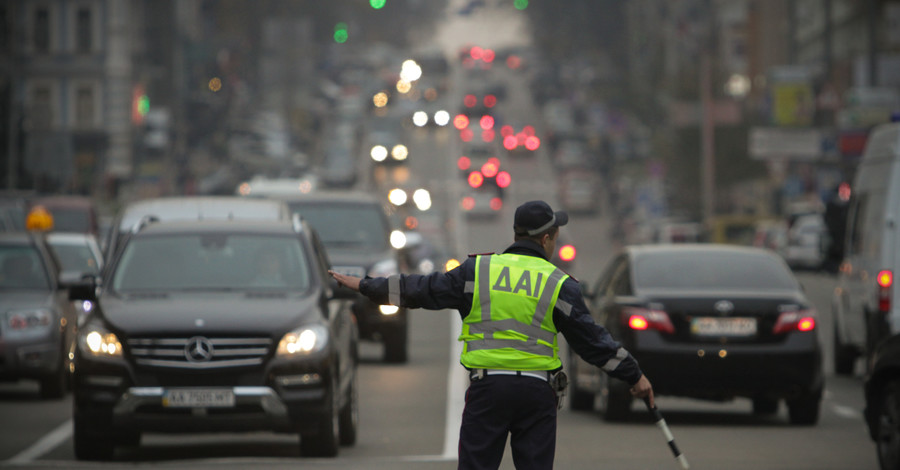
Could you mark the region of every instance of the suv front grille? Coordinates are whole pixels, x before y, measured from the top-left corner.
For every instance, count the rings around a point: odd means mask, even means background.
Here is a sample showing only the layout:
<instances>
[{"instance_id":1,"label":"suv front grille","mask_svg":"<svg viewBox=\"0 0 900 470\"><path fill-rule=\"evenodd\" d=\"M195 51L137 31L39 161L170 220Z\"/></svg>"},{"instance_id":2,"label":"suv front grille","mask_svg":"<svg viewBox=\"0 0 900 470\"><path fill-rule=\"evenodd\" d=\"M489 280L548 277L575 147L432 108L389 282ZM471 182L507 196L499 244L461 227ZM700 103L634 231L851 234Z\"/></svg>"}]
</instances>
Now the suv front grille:
<instances>
[{"instance_id":1,"label":"suv front grille","mask_svg":"<svg viewBox=\"0 0 900 470\"><path fill-rule=\"evenodd\" d=\"M200 335L188 338L136 338L127 340L131 353L138 365L157 367L196 369L207 369L233 367L252 366L261 364L271 349L272 340L266 337L248 338L207 338Z\"/></svg>"}]
</instances>

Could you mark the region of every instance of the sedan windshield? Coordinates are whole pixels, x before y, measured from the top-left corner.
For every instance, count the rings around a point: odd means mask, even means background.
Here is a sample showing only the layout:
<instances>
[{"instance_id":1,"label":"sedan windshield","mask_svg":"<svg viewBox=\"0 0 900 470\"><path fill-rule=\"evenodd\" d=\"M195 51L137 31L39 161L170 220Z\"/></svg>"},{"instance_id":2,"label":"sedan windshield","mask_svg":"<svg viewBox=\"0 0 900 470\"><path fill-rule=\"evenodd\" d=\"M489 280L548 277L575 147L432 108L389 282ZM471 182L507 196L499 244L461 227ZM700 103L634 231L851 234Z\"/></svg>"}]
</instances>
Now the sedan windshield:
<instances>
[{"instance_id":1,"label":"sedan windshield","mask_svg":"<svg viewBox=\"0 0 900 470\"><path fill-rule=\"evenodd\" d=\"M791 272L781 263L769 256L750 253L740 253L684 251L683 252L657 253L637 257L634 266L634 276L636 288L726 290L797 289L797 284Z\"/></svg>"},{"instance_id":2,"label":"sedan windshield","mask_svg":"<svg viewBox=\"0 0 900 470\"><path fill-rule=\"evenodd\" d=\"M177 234L179 235L150 236L132 240L126 247L112 277L112 289L121 292L144 291L234 290L253 290L306 291L311 283L308 259L299 241L295 237L240 234Z\"/></svg>"},{"instance_id":3,"label":"sedan windshield","mask_svg":"<svg viewBox=\"0 0 900 470\"><path fill-rule=\"evenodd\" d=\"M0 246L0 289L6 290L13 289L19 290L23 289L30 290L50 290L50 285L47 274L39 254L34 248L26 246Z\"/></svg>"}]
</instances>

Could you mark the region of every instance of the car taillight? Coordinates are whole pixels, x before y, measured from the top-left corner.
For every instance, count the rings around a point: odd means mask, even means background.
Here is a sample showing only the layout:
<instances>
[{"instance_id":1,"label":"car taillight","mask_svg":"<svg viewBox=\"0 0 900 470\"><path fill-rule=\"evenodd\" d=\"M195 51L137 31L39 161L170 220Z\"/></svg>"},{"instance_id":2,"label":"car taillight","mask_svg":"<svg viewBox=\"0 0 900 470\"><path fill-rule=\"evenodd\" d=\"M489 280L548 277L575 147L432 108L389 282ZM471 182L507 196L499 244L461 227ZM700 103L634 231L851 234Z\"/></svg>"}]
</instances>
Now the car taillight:
<instances>
[{"instance_id":1,"label":"car taillight","mask_svg":"<svg viewBox=\"0 0 900 470\"><path fill-rule=\"evenodd\" d=\"M891 308L891 288L893 281L892 270L883 270L878 273L877 279L877 283L879 287L879 312L884 313L890 312Z\"/></svg>"},{"instance_id":2,"label":"car taillight","mask_svg":"<svg viewBox=\"0 0 900 470\"><path fill-rule=\"evenodd\" d=\"M816 326L815 311L811 310L798 310L782 312L779 316L773 329L773 334L780 334L792 331L798 331L805 332L814 330Z\"/></svg>"},{"instance_id":3,"label":"car taillight","mask_svg":"<svg viewBox=\"0 0 900 470\"><path fill-rule=\"evenodd\" d=\"M653 308L627 307L623 309L621 316L624 323L630 328L634 330L645 330L652 329L671 334L675 331L668 315L665 311Z\"/></svg>"}]
</instances>

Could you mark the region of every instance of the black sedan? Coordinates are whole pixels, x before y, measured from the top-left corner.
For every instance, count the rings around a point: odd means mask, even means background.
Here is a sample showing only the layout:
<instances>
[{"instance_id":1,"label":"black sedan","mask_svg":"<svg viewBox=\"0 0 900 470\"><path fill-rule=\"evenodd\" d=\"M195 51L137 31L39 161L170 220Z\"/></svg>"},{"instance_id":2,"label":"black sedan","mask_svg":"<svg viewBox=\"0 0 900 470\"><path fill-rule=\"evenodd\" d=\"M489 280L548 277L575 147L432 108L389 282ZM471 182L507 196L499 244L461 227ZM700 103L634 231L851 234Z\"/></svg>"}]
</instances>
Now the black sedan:
<instances>
[{"instance_id":1,"label":"black sedan","mask_svg":"<svg viewBox=\"0 0 900 470\"><path fill-rule=\"evenodd\" d=\"M595 321L602 325L633 354L652 383L656 394L722 401L745 397L752 400L754 414L775 414L781 399L786 401L791 424L811 425L817 423L824 384L816 311L804 294L801 286L783 260L772 252L757 248L710 244L665 245L629 246L609 263L589 295ZM569 358L572 371L572 408L591 409L598 395L606 420L622 420L629 415L632 400L625 383L609 379L595 368L573 356Z\"/></svg>"}]
</instances>

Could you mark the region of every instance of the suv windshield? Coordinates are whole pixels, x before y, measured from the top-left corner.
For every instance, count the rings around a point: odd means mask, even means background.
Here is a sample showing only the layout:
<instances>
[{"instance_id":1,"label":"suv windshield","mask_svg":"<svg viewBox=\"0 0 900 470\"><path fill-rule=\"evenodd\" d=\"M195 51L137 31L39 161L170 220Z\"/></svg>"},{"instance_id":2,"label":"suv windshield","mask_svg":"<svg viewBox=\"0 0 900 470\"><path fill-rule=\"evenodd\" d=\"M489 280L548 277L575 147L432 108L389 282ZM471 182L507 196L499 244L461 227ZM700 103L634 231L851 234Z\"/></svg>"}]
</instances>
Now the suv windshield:
<instances>
[{"instance_id":1,"label":"suv windshield","mask_svg":"<svg viewBox=\"0 0 900 470\"><path fill-rule=\"evenodd\" d=\"M300 213L318 232L326 248L371 250L376 251L383 251L389 247L388 230L386 222L379 207L374 205L363 204L351 205L347 204L333 205L310 205L299 203L291 203L291 210L296 213Z\"/></svg>"},{"instance_id":2,"label":"suv windshield","mask_svg":"<svg viewBox=\"0 0 900 470\"><path fill-rule=\"evenodd\" d=\"M156 235L132 239L126 246L112 277L112 290L122 292L145 291L226 290L253 290L306 291L311 283L308 259L299 241L293 237L251 234L206 233L200 234Z\"/></svg>"}]
</instances>

